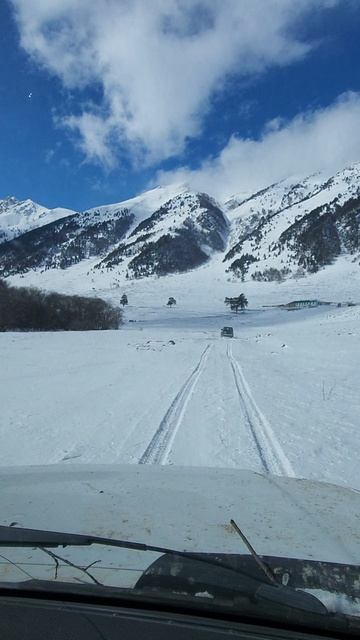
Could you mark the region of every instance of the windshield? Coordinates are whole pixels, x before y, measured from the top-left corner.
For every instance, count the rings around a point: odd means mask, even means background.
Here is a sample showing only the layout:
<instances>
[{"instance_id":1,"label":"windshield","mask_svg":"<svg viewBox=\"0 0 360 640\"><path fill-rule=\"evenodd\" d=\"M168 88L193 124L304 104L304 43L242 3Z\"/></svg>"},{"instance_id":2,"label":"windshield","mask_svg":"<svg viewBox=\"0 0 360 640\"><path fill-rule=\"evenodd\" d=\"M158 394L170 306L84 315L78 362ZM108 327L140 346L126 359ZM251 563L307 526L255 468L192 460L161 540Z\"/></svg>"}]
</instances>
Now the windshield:
<instances>
[{"instance_id":1,"label":"windshield","mask_svg":"<svg viewBox=\"0 0 360 640\"><path fill-rule=\"evenodd\" d=\"M57 593L66 592L90 595L95 592L102 597L111 596L173 601L198 608L225 609L232 614L255 615L266 620L285 620L306 625L310 623L321 628L360 630L360 622L355 617L358 608L354 596L358 594L358 578L359 568L349 565L259 556L237 524L231 519L230 525L247 546L251 555L232 554L196 553L102 537L2 526L0 530L1 559L0 576L6 575L5 588L23 593L26 589L39 594L55 589ZM97 546L95 554L85 548ZM340 602L342 613L338 612L335 605ZM57 551L60 546L66 551ZM139 552L146 552L147 558Z\"/></svg>"},{"instance_id":2,"label":"windshield","mask_svg":"<svg viewBox=\"0 0 360 640\"><path fill-rule=\"evenodd\" d=\"M43 530L120 540L166 549L162 552L95 546L15 547L10 538L0 551L0 583L92 584L94 590L109 587L142 592L149 567L179 552L243 559L270 593L286 594L288 607L294 591L313 595L331 614L360 615L360 596L355 576L360 564L359 385L360 323L360 4L351 1L235 0L133 0L3 0L0 7L0 465L1 506L0 527ZM206 579L193 558L198 591L188 591L187 577L145 587L159 598L183 591L190 600L227 598L212 589L227 582L232 606L245 584L228 570L214 565ZM245 597L258 599L258 614L264 616L258 583Z\"/></svg>"}]
</instances>

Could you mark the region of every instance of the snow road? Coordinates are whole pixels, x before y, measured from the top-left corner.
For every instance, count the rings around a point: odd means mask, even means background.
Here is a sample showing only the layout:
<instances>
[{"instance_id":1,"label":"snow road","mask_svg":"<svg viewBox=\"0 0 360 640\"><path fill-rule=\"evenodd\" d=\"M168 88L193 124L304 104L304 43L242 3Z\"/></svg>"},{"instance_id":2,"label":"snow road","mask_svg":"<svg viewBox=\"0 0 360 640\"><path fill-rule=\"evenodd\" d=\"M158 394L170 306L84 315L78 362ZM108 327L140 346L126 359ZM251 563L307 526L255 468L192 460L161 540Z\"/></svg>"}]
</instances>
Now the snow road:
<instances>
[{"instance_id":1,"label":"snow road","mask_svg":"<svg viewBox=\"0 0 360 640\"><path fill-rule=\"evenodd\" d=\"M166 464L177 432L180 426L189 401L194 391L205 364L211 345L207 345L202 354L198 363L174 399L149 444L139 461L140 464Z\"/></svg>"},{"instance_id":2,"label":"snow road","mask_svg":"<svg viewBox=\"0 0 360 640\"><path fill-rule=\"evenodd\" d=\"M231 345L227 346L227 356L230 362L234 377L236 388L239 395L239 400L243 406L245 417L254 440L263 468L264 472L279 475L295 476L293 469L274 433L274 432L268 421L256 403L239 363L233 356Z\"/></svg>"},{"instance_id":3,"label":"snow road","mask_svg":"<svg viewBox=\"0 0 360 640\"><path fill-rule=\"evenodd\" d=\"M237 317L221 314L158 311L141 308L137 321L116 332L52 333L0 333L0 465L96 463L162 464L243 468L263 473L319 479L359 488L358 459L360 451L358 354L360 350L359 308L317 309L288 313L277 310L253 310ZM236 339L228 340L220 337L220 327L233 323Z\"/></svg>"},{"instance_id":4,"label":"snow road","mask_svg":"<svg viewBox=\"0 0 360 640\"><path fill-rule=\"evenodd\" d=\"M217 350L216 366L209 361L210 373L224 378L226 367L230 366L233 373L234 387L231 392L239 399L236 421L238 430L238 444L237 448L240 464L242 452L247 451L247 456L253 458L253 463L263 472L278 475L295 476L293 469L274 433L268 421L257 405L237 359L233 355L231 345L224 340L220 345L207 344L197 364L176 395L145 451L139 460L139 464L166 464L177 458L177 434L181 428L187 411L191 417L196 410L196 404L201 405L204 396L202 391L196 398L196 389L200 376L204 375L211 349ZM207 426L208 433L204 433L205 442L210 438L209 430L216 430L216 417L218 412L211 410L205 405L200 408L202 415L202 420ZM221 443L226 447L224 436ZM188 446L192 446L190 436ZM180 445L180 455L183 450ZM243 447L247 441L247 448ZM228 443L229 450L232 444Z\"/></svg>"}]
</instances>

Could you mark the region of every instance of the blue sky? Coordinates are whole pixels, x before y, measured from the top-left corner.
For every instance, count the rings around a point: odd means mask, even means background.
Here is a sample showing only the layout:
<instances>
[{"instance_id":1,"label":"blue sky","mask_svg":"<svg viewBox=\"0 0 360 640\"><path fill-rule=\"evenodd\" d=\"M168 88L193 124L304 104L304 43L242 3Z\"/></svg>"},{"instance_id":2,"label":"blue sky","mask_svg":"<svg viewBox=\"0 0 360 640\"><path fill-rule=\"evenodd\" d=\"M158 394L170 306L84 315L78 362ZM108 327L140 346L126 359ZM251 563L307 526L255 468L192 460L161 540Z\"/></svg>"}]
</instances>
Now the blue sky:
<instances>
[{"instance_id":1,"label":"blue sky","mask_svg":"<svg viewBox=\"0 0 360 640\"><path fill-rule=\"evenodd\" d=\"M154 1L151 17L144 0L136 0L132 14L113 0L105 4L109 15L98 34L99 14L90 15L93 2L82 0L48 0L54 12L45 14L40 0L6 0L0 4L0 198L13 194L20 199L29 197L48 206L65 206L79 211L98 204L123 200L160 181L185 180L196 187L210 190L215 176L220 178L215 195L222 198L236 191L251 190L286 174L288 164L292 172L316 169L331 162L336 166L360 159L359 119L360 3L343 0L337 2L304 0L302 9L292 13L292 4L285 0L280 10L271 9L272 0L243 1L243 15L237 15L238 0L199 2L196 13L187 0L170 0L165 16L162 3Z\"/></svg>"}]
</instances>

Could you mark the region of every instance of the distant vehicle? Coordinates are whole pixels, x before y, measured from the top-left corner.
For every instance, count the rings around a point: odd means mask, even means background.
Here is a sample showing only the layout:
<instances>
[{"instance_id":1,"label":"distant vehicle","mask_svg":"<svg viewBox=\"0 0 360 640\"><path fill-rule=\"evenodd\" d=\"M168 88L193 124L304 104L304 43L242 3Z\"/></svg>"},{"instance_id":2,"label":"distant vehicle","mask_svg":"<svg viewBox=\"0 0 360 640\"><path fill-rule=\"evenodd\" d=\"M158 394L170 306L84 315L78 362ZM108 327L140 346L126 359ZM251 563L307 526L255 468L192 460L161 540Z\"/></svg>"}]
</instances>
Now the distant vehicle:
<instances>
[{"instance_id":1,"label":"distant vehicle","mask_svg":"<svg viewBox=\"0 0 360 640\"><path fill-rule=\"evenodd\" d=\"M221 330L221 336L224 337L230 337L230 338L234 337L234 334L233 327L223 327Z\"/></svg>"}]
</instances>

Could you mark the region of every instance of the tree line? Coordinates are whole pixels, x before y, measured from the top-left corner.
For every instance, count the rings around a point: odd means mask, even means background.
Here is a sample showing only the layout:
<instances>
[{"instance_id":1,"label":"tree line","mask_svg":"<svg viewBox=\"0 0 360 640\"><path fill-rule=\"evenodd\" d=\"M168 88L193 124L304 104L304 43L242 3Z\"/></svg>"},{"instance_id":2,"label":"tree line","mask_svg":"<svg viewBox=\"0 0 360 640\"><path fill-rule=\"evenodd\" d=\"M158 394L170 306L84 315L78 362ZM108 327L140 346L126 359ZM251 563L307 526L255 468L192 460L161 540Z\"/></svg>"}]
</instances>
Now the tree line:
<instances>
[{"instance_id":1,"label":"tree line","mask_svg":"<svg viewBox=\"0 0 360 640\"><path fill-rule=\"evenodd\" d=\"M9 286L4 280L0 280L0 331L21 330L59 331L57 330L73 331L118 329L122 321L122 311L100 298L45 292L35 288Z\"/></svg>"}]
</instances>

